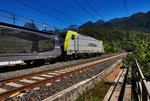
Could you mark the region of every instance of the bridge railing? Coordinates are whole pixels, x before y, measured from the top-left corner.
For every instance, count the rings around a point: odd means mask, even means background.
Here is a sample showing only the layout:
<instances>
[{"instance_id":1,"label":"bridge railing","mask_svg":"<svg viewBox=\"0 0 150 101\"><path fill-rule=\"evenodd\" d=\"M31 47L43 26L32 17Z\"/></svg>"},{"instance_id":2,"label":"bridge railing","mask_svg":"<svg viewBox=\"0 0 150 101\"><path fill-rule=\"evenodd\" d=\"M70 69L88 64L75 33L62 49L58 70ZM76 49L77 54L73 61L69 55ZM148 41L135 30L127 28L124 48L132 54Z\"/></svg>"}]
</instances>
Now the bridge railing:
<instances>
[{"instance_id":1,"label":"bridge railing","mask_svg":"<svg viewBox=\"0 0 150 101\"><path fill-rule=\"evenodd\" d=\"M136 65L134 69L135 69L136 73L135 77L136 79L136 87L138 95L138 100L141 101L150 101L150 88L148 88L148 84L143 74L137 61L138 60L134 60L136 61Z\"/></svg>"},{"instance_id":2,"label":"bridge railing","mask_svg":"<svg viewBox=\"0 0 150 101\"><path fill-rule=\"evenodd\" d=\"M56 29L56 27L49 24L45 23L35 20L34 20L30 18L25 17L15 14L14 13L3 10L0 10L0 22L2 22L16 25L29 28L38 30L43 31L55 31Z\"/></svg>"}]
</instances>

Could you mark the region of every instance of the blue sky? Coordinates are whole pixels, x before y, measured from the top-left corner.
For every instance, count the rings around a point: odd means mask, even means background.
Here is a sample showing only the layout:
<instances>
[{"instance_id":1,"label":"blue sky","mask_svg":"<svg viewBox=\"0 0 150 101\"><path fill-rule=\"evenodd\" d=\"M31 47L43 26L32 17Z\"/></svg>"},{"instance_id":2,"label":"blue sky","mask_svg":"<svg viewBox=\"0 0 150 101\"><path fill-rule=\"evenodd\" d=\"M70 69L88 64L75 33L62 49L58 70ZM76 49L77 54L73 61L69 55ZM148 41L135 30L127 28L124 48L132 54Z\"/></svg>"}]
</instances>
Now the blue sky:
<instances>
[{"instance_id":1,"label":"blue sky","mask_svg":"<svg viewBox=\"0 0 150 101\"><path fill-rule=\"evenodd\" d=\"M39 20L45 23L55 26L59 28L64 28L70 26L66 24L44 14L38 12L32 9L22 5L18 3L13 0L1 0L0 7L0 9L8 11L13 12L22 16L31 17L37 20ZM96 22L97 21L90 16L83 10L72 0L37 0L52 7L68 15L80 20L83 24L84 23L88 21ZM91 5L104 17L106 21L118 17L122 17L126 16L123 4L123 0L88 0ZM127 0L127 4L129 13L129 16L134 13L141 12L146 12L150 11L150 0ZM74 20L68 18L54 11L35 2L33 1L35 0L19 0L31 6L41 10L58 18L64 20L68 23L72 24L81 25L81 23ZM94 16L98 19L101 19L86 3L84 0L76 0Z\"/></svg>"}]
</instances>

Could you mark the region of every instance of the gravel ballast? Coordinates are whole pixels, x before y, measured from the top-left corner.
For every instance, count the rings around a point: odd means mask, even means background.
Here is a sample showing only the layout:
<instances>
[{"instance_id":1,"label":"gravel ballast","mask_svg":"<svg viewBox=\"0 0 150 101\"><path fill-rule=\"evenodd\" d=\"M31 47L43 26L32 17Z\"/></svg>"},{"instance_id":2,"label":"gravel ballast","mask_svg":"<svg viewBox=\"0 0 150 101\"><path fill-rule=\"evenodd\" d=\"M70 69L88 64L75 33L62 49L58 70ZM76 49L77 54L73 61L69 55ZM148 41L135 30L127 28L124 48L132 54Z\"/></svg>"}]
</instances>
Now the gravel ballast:
<instances>
[{"instance_id":1,"label":"gravel ballast","mask_svg":"<svg viewBox=\"0 0 150 101\"><path fill-rule=\"evenodd\" d=\"M0 80L3 80L12 78L16 77L30 74L39 72L48 70L61 67L64 66L70 65L83 62L96 59L110 56L115 55L113 54L106 54L108 55L104 55L97 57L95 57L84 59L75 60L63 62L57 62L54 64L47 65L37 66L39 67L25 66L27 67L23 66L24 67L26 68L21 69L19 69L23 67L21 66L13 67L14 66L8 67L0 67ZM1 71L6 71L4 72Z\"/></svg>"},{"instance_id":2,"label":"gravel ballast","mask_svg":"<svg viewBox=\"0 0 150 101\"><path fill-rule=\"evenodd\" d=\"M52 95L69 87L79 82L92 77L96 75L105 69L109 67L115 63L119 60L125 57L126 56L123 56L116 58L112 60L110 60L97 66L91 68L85 71L77 73L67 77L68 78L63 78L59 80L61 81L56 81L52 82L50 86L43 85L37 88L38 89L33 89L25 91L23 94L23 96L18 96L14 99L8 99L8 101L14 101L12 100L21 101L40 101ZM62 66L69 65L77 63L80 63L81 61L81 60L77 60L73 61L69 61L64 63L60 63L49 65L51 66L47 65L36 68L32 68L32 72L30 69L30 73L35 72L34 70L36 70L37 73L40 70L46 70L54 68L57 68ZM26 70L20 70L18 71L14 71L17 72L23 72ZM82 62L85 61L89 61L91 58L90 59L86 60L82 59L82 61ZM14 72L11 73L6 75L12 75ZM92 58L92 59L100 58L98 57L94 57L96 58ZM29 72L27 69L25 73ZM0 74L0 76L3 75L5 74ZM5 78L3 77L3 79L7 79ZM16 73L15 77L17 75Z\"/></svg>"}]
</instances>

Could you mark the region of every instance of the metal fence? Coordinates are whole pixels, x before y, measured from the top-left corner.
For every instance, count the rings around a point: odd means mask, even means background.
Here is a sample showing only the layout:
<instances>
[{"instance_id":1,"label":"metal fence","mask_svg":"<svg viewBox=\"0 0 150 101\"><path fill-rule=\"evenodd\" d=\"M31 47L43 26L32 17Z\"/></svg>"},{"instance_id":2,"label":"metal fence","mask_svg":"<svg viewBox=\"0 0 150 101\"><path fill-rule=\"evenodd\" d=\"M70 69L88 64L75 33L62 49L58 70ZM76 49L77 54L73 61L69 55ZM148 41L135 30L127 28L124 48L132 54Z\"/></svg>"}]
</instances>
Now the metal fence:
<instances>
[{"instance_id":1,"label":"metal fence","mask_svg":"<svg viewBox=\"0 0 150 101\"><path fill-rule=\"evenodd\" d=\"M25 17L15 14L14 13L3 10L0 10L0 22L2 22L16 25L24 27L27 27L25 26L27 23L33 25L28 27L28 28L31 27L33 29L32 27L34 27L34 29L42 31L52 31L59 30L55 28L57 27L41 22L36 20L34 20L30 18Z\"/></svg>"},{"instance_id":2,"label":"metal fence","mask_svg":"<svg viewBox=\"0 0 150 101\"><path fill-rule=\"evenodd\" d=\"M138 95L138 100L141 101L150 101L150 88L148 88L148 84L143 74L137 61L138 60L134 60L136 61L136 67L134 68L136 72L136 76L135 74L136 78L135 76L136 80L136 87Z\"/></svg>"}]
</instances>

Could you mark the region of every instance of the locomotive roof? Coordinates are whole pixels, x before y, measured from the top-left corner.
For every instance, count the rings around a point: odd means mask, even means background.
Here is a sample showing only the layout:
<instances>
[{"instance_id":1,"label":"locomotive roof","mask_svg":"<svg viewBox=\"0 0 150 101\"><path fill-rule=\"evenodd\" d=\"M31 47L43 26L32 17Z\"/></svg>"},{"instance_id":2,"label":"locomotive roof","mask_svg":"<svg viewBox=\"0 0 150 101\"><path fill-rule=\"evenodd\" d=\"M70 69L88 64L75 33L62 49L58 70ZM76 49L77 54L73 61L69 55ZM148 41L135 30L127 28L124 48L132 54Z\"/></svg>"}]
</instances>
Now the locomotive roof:
<instances>
[{"instance_id":1,"label":"locomotive roof","mask_svg":"<svg viewBox=\"0 0 150 101\"><path fill-rule=\"evenodd\" d=\"M92 37L83 35L78 33L78 35L79 35L86 38L90 39L91 40L95 40L100 41L102 40L98 40ZM68 31L64 31L57 33L61 35L62 34L67 34L67 32L72 30L68 30ZM75 31L71 31L73 32L75 32Z\"/></svg>"}]
</instances>

